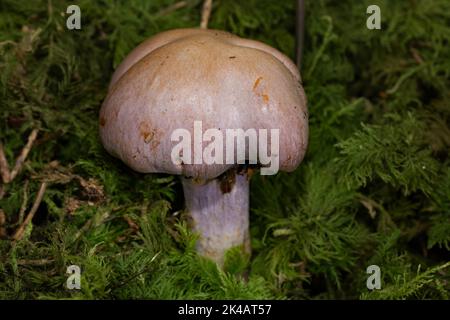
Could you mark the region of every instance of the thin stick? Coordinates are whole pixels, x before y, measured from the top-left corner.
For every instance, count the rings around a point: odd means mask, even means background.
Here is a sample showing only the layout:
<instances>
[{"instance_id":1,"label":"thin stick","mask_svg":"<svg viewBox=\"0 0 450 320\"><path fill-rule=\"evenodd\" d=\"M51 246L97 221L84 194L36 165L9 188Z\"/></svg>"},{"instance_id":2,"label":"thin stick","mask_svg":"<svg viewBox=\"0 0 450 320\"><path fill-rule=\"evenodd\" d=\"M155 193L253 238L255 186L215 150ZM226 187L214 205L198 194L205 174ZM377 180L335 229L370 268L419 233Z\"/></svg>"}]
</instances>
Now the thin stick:
<instances>
[{"instance_id":1,"label":"thin stick","mask_svg":"<svg viewBox=\"0 0 450 320\"><path fill-rule=\"evenodd\" d=\"M52 259L42 259L30 260L24 259L20 259L16 261L18 265L25 265L42 266L47 265L52 263L55 261Z\"/></svg>"},{"instance_id":2,"label":"thin stick","mask_svg":"<svg viewBox=\"0 0 450 320\"><path fill-rule=\"evenodd\" d=\"M6 220L6 218L3 210L1 208L0 210L0 239L2 239L6 237L6 231L4 227L2 226L5 224Z\"/></svg>"},{"instance_id":3,"label":"thin stick","mask_svg":"<svg viewBox=\"0 0 450 320\"><path fill-rule=\"evenodd\" d=\"M424 61L417 49L413 48L411 48L410 51L413 57L417 64L421 64L425 62Z\"/></svg>"},{"instance_id":4,"label":"thin stick","mask_svg":"<svg viewBox=\"0 0 450 320\"><path fill-rule=\"evenodd\" d=\"M20 226L15 233L13 237L12 236L13 241L17 241L21 239L23 236L25 229L31 221L37 211L38 208L42 200L45 193L46 187L47 186L46 182L42 182L34 203L31 209L23 223Z\"/></svg>"},{"instance_id":5,"label":"thin stick","mask_svg":"<svg viewBox=\"0 0 450 320\"><path fill-rule=\"evenodd\" d=\"M5 184L9 183L11 179L10 176L10 172L8 163L6 157L4 153L3 145L0 141L0 173L3 183Z\"/></svg>"},{"instance_id":6,"label":"thin stick","mask_svg":"<svg viewBox=\"0 0 450 320\"><path fill-rule=\"evenodd\" d=\"M1 47L8 44L14 45L18 44L10 40L7 40L5 41L0 42L0 47Z\"/></svg>"},{"instance_id":7,"label":"thin stick","mask_svg":"<svg viewBox=\"0 0 450 320\"><path fill-rule=\"evenodd\" d=\"M19 213L18 223L19 225L23 223L24 216L28 201L28 186L29 182L30 181L26 180L24 185L23 196L23 200Z\"/></svg>"},{"instance_id":8,"label":"thin stick","mask_svg":"<svg viewBox=\"0 0 450 320\"><path fill-rule=\"evenodd\" d=\"M1 208L0 210L0 226L3 226L5 223L6 222L6 218L3 210Z\"/></svg>"},{"instance_id":9,"label":"thin stick","mask_svg":"<svg viewBox=\"0 0 450 320\"><path fill-rule=\"evenodd\" d=\"M29 136L28 139L27 143L23 149L22 149L21 153L17 159L14 167L12 171L11 170L10 181L14 179L21 169L25 160L29 153L33 144L37 137L38 132L39 130L37 129L33 129L33 130Z\"/></svg>"},{"instance_id":10,"label":"thin stick","mask_svg":"<svg viewBox=\"0 0 450 320\"><path fill-rule=\"evenodd\" d=\"M297 1L297 5L296 28L296 63L298 68L301 69L301 66L303 54L304 35L305 13L305 5L304 0L299 0Z\"/></svg>"},{"instance_id":11,"label":"thin stick","mask_svg":"<svg viewBox=\"0 0 450 320\"><path fill-rule=\"evenodd\" d=\"M201 29L207 29L208 27L209 19L211 14L212 6L212 0L205 0L203 5L201 21L201 26L200 24Z\"/></svg>"},{"instance_id":12,"label":"thin stick","mask_svg":"<svg viewBox=\"0 0 450 320\"><path fill-rule=\"evenodd\" d=\"M163 16L171 13L177 10L187 6L189 4L185 1L181 1L167 7L167 8L162 9L160 12L158 12L157 16Z\"/></svg>"}]
</instances>

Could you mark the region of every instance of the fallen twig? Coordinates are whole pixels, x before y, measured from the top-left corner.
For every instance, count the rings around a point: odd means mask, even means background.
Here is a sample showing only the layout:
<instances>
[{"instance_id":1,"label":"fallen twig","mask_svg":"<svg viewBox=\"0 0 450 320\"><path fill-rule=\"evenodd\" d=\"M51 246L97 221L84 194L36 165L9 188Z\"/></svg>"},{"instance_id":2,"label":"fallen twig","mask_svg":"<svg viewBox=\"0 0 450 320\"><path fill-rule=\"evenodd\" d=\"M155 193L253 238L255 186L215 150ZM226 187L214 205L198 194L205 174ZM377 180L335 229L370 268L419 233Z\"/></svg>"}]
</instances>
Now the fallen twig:
<instances>
[{"instance_id":1,"label":"fallen twig","mask_svg":"<svg viewBox=\"0 0 450 320\"><path fill-rule=\"evenodd\" d=\"M33 129L28 138L27 144L25 146L22 150L21 153L17 159L14 167L11 172L9 181L12 181L20 171L26 158L28 155L35 140L36 140L39 129Z\"/></svg>"},{"instance_id":2,"label":"fallen twig","mask_svg":"<svg viewBox=\"0 0 450 320\"><path fill-rule=\"evenodd\" d=\"M42 182L40 186L39 190L33 205L25 220L24 221L19 227L15 233L12 238L13 241L17 241L21 239L23 236L25 229L31 221L37 211L38 208L42 200L46 190L47 184L46 182Z\"/></svg>"},{"instance_id":3,"label":"fallen twig","mask_svg":"<svg viewBox=\"0 0 450 320\"><path fill-rule=\"evenodd\" d=\"M165 8L158 12L157 16L163 16L171 13L188 5L187 1L181 1L179 2L178 2Z\"/></svg>"},{"instance_id":4,"label":"fallen twig","mask_svg":"<svg viewBox=\"0 0 450 320\"><path fill-rule=\"evenodd\" d=\"M38 266L42 266L50 264L54 262L54 260L52 259L38 259L32 260L24 259L20 259L16 261L18 265L27 265Z\"/></svg>"},{"instance_id":5,"label":"fallen twig","mask_svg":"<svg viewBox=\"0 0 450 320\"><path fill-rule=\"evenodd\" d=\"M414 48L410 48L410 51L413 57L413 58L417 64L421 64L425 62L424 61L420 54L418 50Z\"/></svg>"},{"instance_id":6,"label":"fallen twig","mask_svg":"<svg viewBox=\"0 0 450 320\"><path fill-rule=\"evenodd\" d=\"M29 182L30 181L26 180L24 186L23 195L23 199L19 213L18 223L19 225L23 223L24 216L28 201L28 186Z\"/></svg>"},{"instance_id":7,"label":"fallen twig","mask_svg":"<svg viewBox=\"0 0 450 320\"><path fill-rule=\"evenodd\" d=\"M0 47L1 47L8 44L15 45L17 45L17 43L10 40L8 40L0 42Z\"/></svg>"},{"instance_id":8,"label":"fallen twig","mask_svg":"<svg viewBox=\"0 0 450 320\"><path fill-rule=\"evenodd\" d=\"M129 227L132 231L133 232L137 232L139 231L139 227L129 216L125 215L124 214L123 218L127 223Z\"/></svg>"},{"instance_id":9,"label":"fallen twig","mask_svg":"<svg viewBox=\"0 0 450 320\"><path fill-rule=\"evenodd\" d=\"M301 69L301 65L303 54L304 39L305 19L305 1L303 0L298 0L297 2L296 17L296 63L298 68Z\"/></svg>"},{"instance_id":10,"label":"fallen twig","mask_svg":"<svg viewBox=\"0 0 450 320\"><path fill-rule=\"evenodd\" d=\"M4 153L3 145L0 141L0 173L3 183L5 184L10 182L10 173L9 166Z\"/></svg>"},{"instance_id":11,"label":"fallen twig","mask_svg":"<svg viewBox=\"0 0 450 320\"><path fill-rule=\"evenodd\" d=\"M6 231L4 227L3 227L6 222L6 218L4 213L2 209L0 209L0 239L5 238L6 236Z\"/></svg>"},{"instance_id":12,"label":"fallen twig","mask_svg":"<svg viewBox=\"0 0 450 320\"><path fill-rule=\"evenodd\" d=\"M211 14L212 6L212 0L205 0L203 6L202 10L201 23L200 27L203 29L207 29L208 27L209 19Z\"/></svg>"}]
</instances>

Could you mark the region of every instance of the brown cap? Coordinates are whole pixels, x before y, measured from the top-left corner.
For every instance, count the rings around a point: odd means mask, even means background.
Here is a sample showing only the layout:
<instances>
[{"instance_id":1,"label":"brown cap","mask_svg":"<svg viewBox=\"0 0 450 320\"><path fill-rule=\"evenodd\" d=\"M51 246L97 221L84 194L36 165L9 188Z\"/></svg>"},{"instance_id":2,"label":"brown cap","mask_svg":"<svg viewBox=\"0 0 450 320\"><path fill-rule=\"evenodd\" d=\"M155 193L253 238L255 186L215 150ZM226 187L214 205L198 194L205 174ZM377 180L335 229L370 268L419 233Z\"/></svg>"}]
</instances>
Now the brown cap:
<instances>
[{"instance_id":1,"label":"brown cap","mask_svg":"<svg viewBox=\"0 0 450 320\"><path fill-rule=\"evenodd\" d=\"M212 128L221 130L232 129L279 129L279 169L285 171L293 171L302 160L307 147L308 135L308 126L306 100L297 68L290 59L275 49L257 41L243 39L223 31L194 29L180 29L161 33L141 44L128 55L114 73L107 96L100 111L100 133L103 144L109 153L119 158L134 170L145 173L160 172L206 179L214 178L231 168L235 164L194 164L174 163L171 158L172 148L176 143L170 140L174 130L182 128L193 131L194 121L202 121L202 131Z\"/></svg>"}]
</instances>

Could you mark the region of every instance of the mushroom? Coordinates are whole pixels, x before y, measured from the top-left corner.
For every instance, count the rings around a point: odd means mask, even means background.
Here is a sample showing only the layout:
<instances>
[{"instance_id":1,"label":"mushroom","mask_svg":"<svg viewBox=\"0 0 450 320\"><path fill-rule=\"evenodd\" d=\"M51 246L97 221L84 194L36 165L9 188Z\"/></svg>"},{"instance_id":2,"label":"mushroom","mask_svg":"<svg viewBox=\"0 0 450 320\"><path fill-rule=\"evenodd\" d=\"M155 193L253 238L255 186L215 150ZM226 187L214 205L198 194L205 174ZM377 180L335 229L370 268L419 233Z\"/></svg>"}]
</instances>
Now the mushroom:
<instances>
[{"instance_id":1,"label":"mushroom","mask_svg":"<svg viewBox=\"0 0 450 320\"><path fill-rule=\"evenodd\" d=\"M277 169L289 172L297 168L305 154L308 138L308 118L306 100L298 70L290 59L275 49L260 42L241 38L223 31L194 29L179 29L161 33L142 43L129 54L119 66L112 77L107 96L100 110L100 136L105 149L137 172L181 175L185 200L193 230L199 234L197 249L200 254L210 258L219 264L223 264L225 252L230 248L238 246L245 252L250 253L249 227L249 167L260 167L268 174L275 174ZM258 159L252 158L251 135L247 135L245 142L235 145L220 140L229 130L240 129L247 133L254 129L259 135L258 142L266 141L271 155L258 151ZM177 132L186 132L195 138L183 141L189 150L182 149L174 158L175 142L180 140ZM263 154L278 164L271 172L260 159ZM214 143L216 147L211 155L214 161L202 161L208 147ZM279 137L263 138L260 133L273 132L278 129ZM233 160L220 155L222 152L232 156ZM214 134L208 135L208 129L214 129Z\"/></svg>"}]
</instances>

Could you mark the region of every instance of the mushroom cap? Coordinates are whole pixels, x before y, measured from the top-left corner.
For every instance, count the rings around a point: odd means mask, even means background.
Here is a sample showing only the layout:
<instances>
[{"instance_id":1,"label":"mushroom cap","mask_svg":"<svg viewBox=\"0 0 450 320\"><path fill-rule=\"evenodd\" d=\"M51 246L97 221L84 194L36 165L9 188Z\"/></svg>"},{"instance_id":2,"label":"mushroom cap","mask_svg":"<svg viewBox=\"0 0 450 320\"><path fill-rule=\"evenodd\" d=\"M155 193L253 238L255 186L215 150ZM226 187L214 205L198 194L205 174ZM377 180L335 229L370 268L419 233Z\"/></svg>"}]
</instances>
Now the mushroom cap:
<instances>
[{"instance_id":1,"label":"mushroom cap","mask_svg":"<svg viewBox=\"0 0 450 320\"><path fill-rule=\"evenodd\" d=\"M106 150L136 171L146 173L157 172L183 175L196 178L213 179L237 164L194 164L174 163L171 158L172 149L177 143L170 140L175 129L186 129L191 132L192 140L191 148L194 153L194 121L202 121L203 132L211 128L224 130L224 160L226 152L225 129L267 129L270 136L270 129L279 129L279 169L283 171L293 171L303 159L308 144L308 117L305 94L301 85L300 75L294 63L285 55L273 48L260 42L241 38L223 31L194 29L179 29L161 33L142 43L127 56L114 73L109 87L109 91L100 111L100 137ZM203 142L202 150L210 142ZM268 150L270 154L270 137Z\"/></svg>"}]
</instances>

